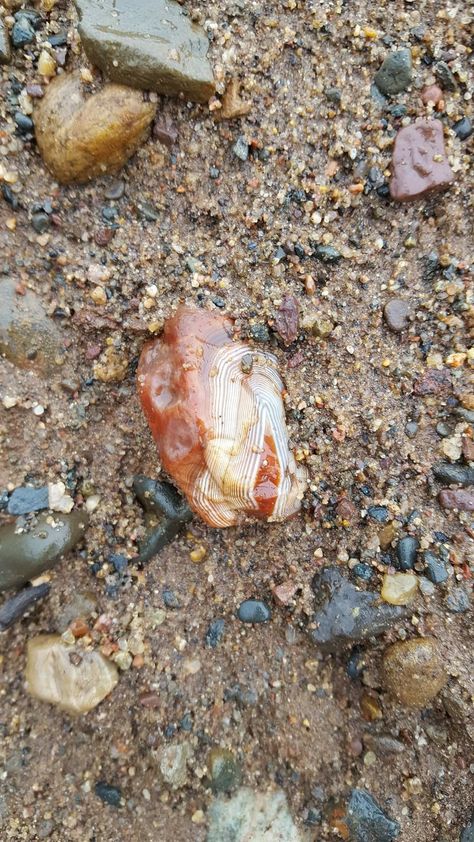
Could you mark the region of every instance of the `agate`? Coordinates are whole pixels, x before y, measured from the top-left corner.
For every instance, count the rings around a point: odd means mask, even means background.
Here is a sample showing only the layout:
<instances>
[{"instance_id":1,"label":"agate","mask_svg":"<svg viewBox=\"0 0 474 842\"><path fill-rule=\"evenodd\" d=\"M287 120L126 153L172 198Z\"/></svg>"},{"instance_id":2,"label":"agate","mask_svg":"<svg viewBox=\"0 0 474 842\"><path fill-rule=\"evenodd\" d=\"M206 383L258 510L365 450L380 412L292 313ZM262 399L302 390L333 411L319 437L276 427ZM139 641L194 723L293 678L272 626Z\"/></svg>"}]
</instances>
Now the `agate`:
<instances>
[{"instance_id":1,"label":"agate","mask_svg":"<svg viewBox=\"0 0 474 842\"><path fill-rule=\"evenodd\" d=\"M275 521L283 520L299 511L306 484L306 469L295 460L289 448L282 395L284 389L274 356L232 338L232 319L183 305L166 324L163 335L145 346L141 355L138 370L138 389L143 409L159 451L161 464L185 494L192 509L213 527L228 527L241 522L248 516Z\"/></svg>"}]
</instances>

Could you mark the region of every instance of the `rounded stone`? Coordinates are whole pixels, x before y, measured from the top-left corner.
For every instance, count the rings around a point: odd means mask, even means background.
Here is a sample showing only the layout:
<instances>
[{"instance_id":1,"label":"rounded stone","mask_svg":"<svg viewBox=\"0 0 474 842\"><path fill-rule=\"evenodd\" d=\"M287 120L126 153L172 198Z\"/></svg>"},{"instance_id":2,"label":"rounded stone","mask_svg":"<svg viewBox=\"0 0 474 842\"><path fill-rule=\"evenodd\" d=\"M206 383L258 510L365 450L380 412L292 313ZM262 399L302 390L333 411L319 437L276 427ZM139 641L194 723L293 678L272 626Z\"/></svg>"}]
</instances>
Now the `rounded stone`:
<instances>
[{"instance_id":1,"label":"rounded stone","mask_svg":"<svg viewBox=\"0 0 474 842\"><path fill-rule=\"evenodd\" d=\"M447 683L447 678L442 659L438 651L438 645L436 640L432 638L417 638L412 640L396 642L386 649L383 659L383 677L385 689L405 707L426 707Z\"/></svg>"},{"instance_id":2,"label":"rounded stone","mask_svg":"<svg viewBox=\"0 0 474 842\"><path fill-rule=\"evenodd\" d=\"M240 621L247 623L261 623L268 622L271 618L271 612L269 607L262 600L250 598L244 601L239 606L237 614Z\"/></svg>"},{"instance_id":3,"label":"rounded stone","mask_svg":"<svg viewBox=\"0 0 474 842\"><path fill-rule=\"evenodd\" d=\"M418 586L418 580L413 574L400 572L392 575L385 574L382 587L381 596L384 601L392 605L406 605L412 602L416 594Z\"/></svg>"},{"instance_id":4,"label":"rounded stone","mask_svg":"<svg viewBox=\"0 0 474 842\"><path fill-rule=\"evenodd\" d=\"M399 540L396 551L399 570L405 571L413 569L416 559L419 546L419 541L413 536L407 535Z\"/></svg>"},{"instance_id":5,"label":"rounded stone","mask_svg":"<svg viewBox=\"0 0 474 842\"><path fill-rule=\"evenodd\" d=\"M375 83L380 91L386 95L393 95L402 92L408 87L411 81L412 71L412 59L410 49L403 49L388 54L376 75L374 79Z\"/></svg>"},{"instance_id":6,"label":"rounded stone","mask_svg":"<svg viewBox=\"0 0 474 842\"><path fill-rule=\"evenodd\" d=\"M408 319L409 307L408 303L403 300L394 298L387 303L384 308L384 317L389 329L396 333L399 333L406 327Z\"/></svg>"}]
</instances>

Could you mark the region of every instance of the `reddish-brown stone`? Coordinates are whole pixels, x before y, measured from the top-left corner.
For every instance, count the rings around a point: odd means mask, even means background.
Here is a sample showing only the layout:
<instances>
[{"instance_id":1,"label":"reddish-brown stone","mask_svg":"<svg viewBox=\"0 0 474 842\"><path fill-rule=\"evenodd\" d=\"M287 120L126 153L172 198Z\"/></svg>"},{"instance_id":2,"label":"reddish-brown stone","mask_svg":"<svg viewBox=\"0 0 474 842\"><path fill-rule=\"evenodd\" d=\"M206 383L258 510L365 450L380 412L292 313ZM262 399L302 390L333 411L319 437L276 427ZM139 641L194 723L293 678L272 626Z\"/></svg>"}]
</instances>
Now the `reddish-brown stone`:
<instances>
[{"instance_id":1,"label":"reddish-brown stone","mask_svg":"<svg viewBox=\"0 0 474 842\"><path fill-rule=\"evenodd\" d=\"M390 192L393 199L401 202L413 200L422 197L428 193L445 189L452 183L454 176L446 156L443 134L443 126L439 120L420 120L401 129L396 136L392 158L392 177L390 183Z\"/></svg>"},{"instance_id":2,"label":"reddish-brown stone","mask_svg":"<svg viewBox=\"0 0 474 842\"><path fill-rule=\"evenodd\" d=\"M414 389L415 394L421 396L436 394L446 391L451 388L451 377L449 373L446 369L436 370L438 369L428 369L425 373L415 384Z\"/></svg>"},{"instance_id":3,"label":"reddish-brown stone","mask_svg":"<svg viewBox=\"0 0 474 842\"><path fill-rule=\"evenodd\" d=\"M456 509L460 511L474 512L474 490L464 489L458 489L454 490L450 489L444 489L439 492L438 498L441 506L446 509Z\"/></svg>"},{"instance_id":4,"label":"reddish-brown stone","mask_svg":"<svg viewBox=\"0 0 474 842\"><path fill-rule=\"evenodd\" d=\"M474 462L474 440L463 435L462 441L462 445L463 453L464 457L467 462Z\"/></svg>"},{"instance_id":5,"label":"reddish-brown stone","mask_svg":"<svg viewBox=\"0 0 474 842\"><path fill-rule=\"evenodd\" d=\"M292 295L285 295L279 308L275 320L275 328L283 340L286 345L291 344L296 338L298 334L298 325L299 307L297 299Z\"/></svg>"}]
</instances>

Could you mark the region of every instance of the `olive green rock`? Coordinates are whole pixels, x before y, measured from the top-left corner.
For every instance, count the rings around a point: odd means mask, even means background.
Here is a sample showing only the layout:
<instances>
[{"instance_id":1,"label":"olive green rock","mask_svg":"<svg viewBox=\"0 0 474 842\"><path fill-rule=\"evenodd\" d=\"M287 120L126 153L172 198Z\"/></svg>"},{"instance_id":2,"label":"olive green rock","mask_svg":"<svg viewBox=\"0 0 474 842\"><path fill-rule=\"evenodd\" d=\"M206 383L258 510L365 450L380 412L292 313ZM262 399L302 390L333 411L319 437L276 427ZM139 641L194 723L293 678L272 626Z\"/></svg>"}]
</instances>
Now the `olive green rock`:
<instances>
[{"instance_id":1,"label":"olive green rock","mask_svg":"<svg viewBox=\"0 0 474 842\"><path fill-rule=\"evenodd\" d=\"M87 712L97 706L114 688L118 681L118 671L115 665L99 652L72 647L64 643L60 635L40 635L29 640L27 646L26 685L29 693L42 701L54 704L69 713L78 715Z\"/></svg>"},{"instance_id":2,"label":"olive green rock","mask_svg":"<svg viewBox=\"0 0 474 842\"><path fill-rule=\"evenodd\" d=\"M28 290L18 293L18 283L14 279L6 278L0 281L0 354L19 367L34 370L43 374L49 375L58 370L64 356L64 339L57 325L47 315L41 303L34 293Z\"/></svg>"},{"instance_id":3,"label":"olive green rock","mask_svg":"<svg viewBox=\"0 0 474 842\"><path fill-rule=\"evenodd\" d=\"M35 518L32 525L27 524L24 531L19 532L16 523L0 526L0 591L20 586L54 565L82 539L88 520L87 513L81 510L59 515L44 514Z\"/></svg>"},{"instance_id":4,"label":"olive green rock","mask_svg":"<svg viewBox=\"0 0 474 842\"><path fill-rule=\"evenodd\" d=\"M385 688L405 707L422 708L429 704L446 684L448 679L444 668L444 664L438 649L438 644L435 639L426 637L396 642L386 649L383 658L383 675Z\"/></svg>"},{"instance_id":5,"label":"olive green rock","mask_svg":"<svg viewBox=\"0 0 474 842\"><path fill-rule=\"evenodd\" d=\"M182 93L191 101L206 102L212 95L215 88L211 66L207 58L208 40L204 30L191 22L181 6L173 0L124 0L75 0L80 20L78 28L85 52L92 63L99 67L110 79L133 87L171 95Z\"/></svg>"},{"instance_id":6,"label":"olive green rock","mask_svg":"<svg viewBox=\"0 0 474 842\"><path fill-rule=\"evenodd\" d=\"M214 793L229 792L237 788L241 781L241 767L234 755L230 750L218 747L210 751L207 761L207 765L209 770L211 787Z\"/></svg>"}]
</instances>

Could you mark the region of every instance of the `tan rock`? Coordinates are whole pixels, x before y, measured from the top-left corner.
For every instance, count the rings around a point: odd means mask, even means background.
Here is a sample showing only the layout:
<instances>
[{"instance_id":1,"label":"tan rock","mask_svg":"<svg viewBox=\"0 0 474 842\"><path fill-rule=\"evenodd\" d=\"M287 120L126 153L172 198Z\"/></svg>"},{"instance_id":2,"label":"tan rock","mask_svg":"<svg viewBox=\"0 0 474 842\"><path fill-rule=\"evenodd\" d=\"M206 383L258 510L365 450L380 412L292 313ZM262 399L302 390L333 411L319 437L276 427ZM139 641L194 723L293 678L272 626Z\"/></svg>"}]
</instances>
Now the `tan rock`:
<instances>
[{"instance_id":1,"label":"tan rock","mask_svg":"<svg viewBox=\"0 0 474 842\"><path fill-rule=\"evenodd\" d=\"M81 649L65 644L60 635L40 635L28 641L27 650L26 680L28 693L42 701L54 704L71 714L85 713L94 708L111 692L118 682L118 673L116 667L99 652Z\"/></svg>"},{"instance_id":2,"label":"tan rock","mask_svg":"<svg viewBox=\"0 0 474 842\"><path fill-rule=\"evenodd\" d=\"M110 84L86 99L79 72L57 76L49 85L44 97L35 108L35 131L39 149L46 164L59 182L86 181L98 175L118 171L142 142L155 115L156 105L144 101L142 93L120 85Z\"/></svg>"},{"instance_id":3,"label":"tan rock","mask_svg":"<svg viewBox=\"0 0 474 842\"><path fill-rule=\"evenodd\" d=\"M246 102L240 98L240 83L238 79L234 78L229 81L222 99L222 108L216 113L217 119L226 120L236 119L246 115L251 111L252 106L252 102Z\"/></svg>"},{"instance_id":4,"label":"tan rock","mask_svg":"<svg viewBox=\"0 0 474 842\"><path fill-rule=\"evenodd\" d=\"M388 574L384 576L381 594L382 599L386 602L393 605L406 605L413 601L418 588L418 580L416 576L411 573L396 573L392 575Z\"/></svg>"},{"instance_id":5,"label":"tan rock","mask_svg":"<svg viewBox=\"0 0 474 842\"><path fill-rule=\"evenodd\" d=\"M403 705L407 707L424 707L431 702L447 682L447 677L439 651L437 641L431 638L418 638L411 640L398 642L388 647L384 654L383 664L384 687Z\"/></svg>"}]
</instances>

